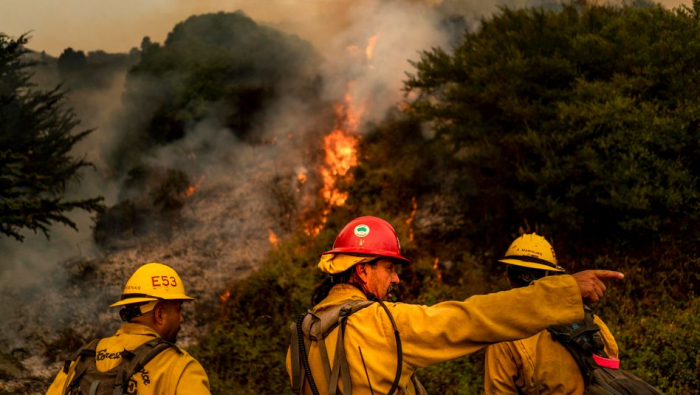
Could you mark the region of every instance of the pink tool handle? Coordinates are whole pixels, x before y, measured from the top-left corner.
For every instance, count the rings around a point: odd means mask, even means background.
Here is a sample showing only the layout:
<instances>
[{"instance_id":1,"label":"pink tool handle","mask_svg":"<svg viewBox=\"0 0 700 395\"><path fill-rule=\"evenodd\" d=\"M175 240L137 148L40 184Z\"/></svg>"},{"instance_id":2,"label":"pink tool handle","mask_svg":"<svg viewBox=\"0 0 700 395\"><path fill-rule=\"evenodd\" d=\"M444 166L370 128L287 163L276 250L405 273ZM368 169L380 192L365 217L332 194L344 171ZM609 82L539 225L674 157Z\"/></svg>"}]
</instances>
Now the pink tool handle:
<instances>
[{"instance_id":1,"label":"pink tool handle","mask_svg":"<svg viewBox=\"0 0 700 395\"><path fill-rule=\"evenodd\" d=\"M606 358L593 354L592 356L594 360L599 366L617 370L619 367L620 362L618 359Z\"/></svg>"}]
</instances>

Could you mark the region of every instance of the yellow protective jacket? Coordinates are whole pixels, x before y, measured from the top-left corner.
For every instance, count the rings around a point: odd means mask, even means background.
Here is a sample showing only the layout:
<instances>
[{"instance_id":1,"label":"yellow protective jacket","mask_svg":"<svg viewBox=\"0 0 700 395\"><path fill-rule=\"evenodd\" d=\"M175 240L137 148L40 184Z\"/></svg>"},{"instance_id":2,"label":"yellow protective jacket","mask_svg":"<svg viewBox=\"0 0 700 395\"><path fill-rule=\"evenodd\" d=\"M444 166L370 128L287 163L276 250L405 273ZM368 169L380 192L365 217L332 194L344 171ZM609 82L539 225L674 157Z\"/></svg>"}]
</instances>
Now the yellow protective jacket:
<instances>
[{"instance_id":1,"label":"yellow protective jacket","mask_svg":"<svg viewBox=\"0 0 700 395\"><path fill-rule=\"evenodd\" d=\"M429 306L400 303L387 303L400 333L403 351L403 363L398 393L415 394L416 388L411 378L417 368L426 367L475 352L492 343L529 337L550 326L583 320L583 307L579 289L574 279L570 276L562 275L542 278L527 287L491 294L474 296L464 301L448 301ZM353 395L371 394L368 376L375 394L387 393L391 387L396 373L397 352L394 333L389 317L377 302L349 316L347 323L344 344L350 371ZM332 288L327 298L313 308L314 313L321 313L326 309L345 304L350 300L368 300L356 286L340 284ZM320 394L328 394L317 341L312 343L309 352L309 362ZM325 339L331 366L335 353L338 327ZM287 353L287 369L291 380L291 354ZM304 394L311 394L309 386L304 384ZM342 393L342 376L337 393ZM362 358L367 366L366 374Z\"/></svg>"},{"instance_id":2,"label":"yellow protective jacket","mask_svg":"<svg viewBox=\"0 0 700 395\"><path fill-rule=\"evenodd\" d=\"M145 366L149 383L145 384L143 375L137 372L131 379L135 381L138 395L169 395L173 394L184 395L191 395L210 394L208 377L201 364L183 350L179 353L171 347L158 355ZM111 337L102 339L98 344L96 350L98 354L96 361L98 371L107 371L117 366L121 360L120 352L126 349L132 351L142 344L160 336L151 328L140 324L126 323ZM72 379L61 369L48 391L46 395L62 395L64 388ZM107 356L102 359L100 355Z\"/></svg>"},{"instance_id":3,"label":"yellow protective jacket","mask_svg":"<svg viewBox=\"0 0 700 395\"><path fill-rule=\"evenodd\" d=\"M584 380L579 368L574 359L566 348L557 341L553 339L549 331L544 330L533 336L525 339L495 344L488 347L486 352L485 373L485 394L537 394L541 395L550 394L574 394L581 395L584 391ZM618 359L618 347L612 334L599 317L594 316L594 321L601 329L600 333L605 345L605 350L609 357Z\"/></svg>"}]
</instances>

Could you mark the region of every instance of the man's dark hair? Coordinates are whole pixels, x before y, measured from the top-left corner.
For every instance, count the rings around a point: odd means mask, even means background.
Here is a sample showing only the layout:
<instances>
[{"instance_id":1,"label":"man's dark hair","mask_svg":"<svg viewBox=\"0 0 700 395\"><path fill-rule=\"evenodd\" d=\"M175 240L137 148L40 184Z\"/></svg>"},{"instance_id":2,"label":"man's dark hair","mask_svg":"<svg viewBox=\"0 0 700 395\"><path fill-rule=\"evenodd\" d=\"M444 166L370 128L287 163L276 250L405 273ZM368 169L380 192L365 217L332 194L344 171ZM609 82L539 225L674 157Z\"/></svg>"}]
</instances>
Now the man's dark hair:
<instances>
[{"instance_id":1,"label":"man's dark hair","mask_svg":"<svg viewBox=\"0 0 700 395\"><path fill-rule=\"evenodd\" d=\"M327 297L331 289L337 284L345 284L349 283L355 272L355 265L340 273L331 275L323 280L315 289L312 295L311 301L313 307ZM381 259L389 259L391 258L377 257L367 262L363 262L363 264L376 265Z\"/></svg>"}]
</instances>

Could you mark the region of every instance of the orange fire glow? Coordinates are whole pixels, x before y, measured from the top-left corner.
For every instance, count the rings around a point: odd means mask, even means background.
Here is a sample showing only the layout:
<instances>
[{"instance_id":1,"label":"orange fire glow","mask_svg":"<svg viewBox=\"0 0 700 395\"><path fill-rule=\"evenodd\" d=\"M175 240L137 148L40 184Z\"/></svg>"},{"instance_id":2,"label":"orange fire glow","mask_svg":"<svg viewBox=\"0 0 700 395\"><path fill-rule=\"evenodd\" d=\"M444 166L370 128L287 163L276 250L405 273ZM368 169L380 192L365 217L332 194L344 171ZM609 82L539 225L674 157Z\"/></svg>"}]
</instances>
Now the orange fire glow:
<instances>
[{"instance_id":1,"label":"orange fire glow","mask_svg":"<svg viewBox=\"0 0 700 395\"><path fill-rule=\"evenodd\" d=\"M377 41L379 37L379 33L369 38L367 48L366 46L365 52L366 58L368 61L372 59L374 51Z\"/></svg>"},{"instance_id":2,"label":"orange fire glow","mask_svg":"<svg viewBox=\"0 0 700 395\"><path fill-rule=\"evenodd\" d=\"M279 241L279 240L276 234L270 229L268 229L268 238L269 242L273 245L277 245Z\"/></svg>"},{"instance_id":3,"label":"orange fire glow","mask_svg":"<svg viewBox=\"0 0 700 395\"><path fill-rule=\"evenodd\" d=\"M226 290L224 293L219 296L219 301L220 299L221 303L226 303L230 297L231 295L231 294L230 290Z\"/></svg>"},{"instance_id":4,"label":"orange fire glow","mask_svg":"<svg viewBox=\"0 0 700 395\"><path fill-rule=\"evenodd\" d=\"M332 206L343 206L347 198L347 193L338 191L335 185L337 179L345 176L352 167L357 165L356 148L358 138L345 132L340 129L336 129L324 138L325 165L321 170L321 174L323 181L323 186L321 193L324 199Z\"/></svg>"},{"instance_id":5,"label":"orange fire glow","mask_svg":"<svg viewBox=\"0 0 700 395\"><path fill-rule=\"evenodd\" d=\"M336 184L339 179L347 178L350 169L358 164L357 151L357 146L359 139L360 122L366 112L367 98L357 99L353 94L354 82L350 81L347 86L343 101L335 106L335 128L323 138L324 162L320 168L320 172L323 183L320 193L327 205L322 211L320 220L317 225L307 225L307 234L316 235L321 230L332 207L339 207L344 205L348 197L347 192L343 192L338 189ZM369 38L365 53L367 61L371 60L379 37L378 34ZM350 46L346 49L352 54L361 56L359 48L355 46ZM299 180L302 185L306 179L305 174L303 180L300 173Z\"/></svg>"},{"instance_id":6,"label":"orange fire glow","mask_svg":"<svg viewBox=\"0 0 700 395\"><path fill-rule=\"evenodd\" d=\"M434 263L432 268L437 271L437 279L440 280L442 279L442 273L439 269L438 262L439 264L439 258L436 257L434 260Z\"/></svg>"},{"instance_id":7,"label":"orange fire glow","mask_svg":"<svg viewBox=\"0 0 700 395\"><path fill-rule=\"evenodd\" d=\"M417 202L415 197L412 197L412 210L410 214L408 219L406 221L407 226L408 224L409 234L409 238L412 242L414 239L414 232L413 225L412 227L417 211Z\"/></svg>"},{"instance_id":8,"label":"orange fire glow","mask_svg":"<svg viewBox=\"0 0 700 395\"><path fill-rule=\"evenodd\" d=\"M195 184L188 187L184 194L186 198L190 198L196 191L201 185L203 181L205 178L204 176L200 176L198 180Z\"/></svg>"}]
</instances>

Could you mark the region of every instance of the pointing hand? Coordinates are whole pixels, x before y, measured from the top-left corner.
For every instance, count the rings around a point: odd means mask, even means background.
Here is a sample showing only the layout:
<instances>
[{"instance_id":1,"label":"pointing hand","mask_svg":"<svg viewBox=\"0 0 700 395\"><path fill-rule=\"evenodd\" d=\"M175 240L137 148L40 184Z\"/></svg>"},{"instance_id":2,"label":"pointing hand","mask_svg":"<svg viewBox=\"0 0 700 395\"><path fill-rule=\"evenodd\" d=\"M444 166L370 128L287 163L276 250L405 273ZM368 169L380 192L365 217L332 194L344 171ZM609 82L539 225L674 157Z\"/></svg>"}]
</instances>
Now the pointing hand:
<instances>
[{"instance_id":1,"label":"pointing hand","mask_svg":"<svg viewBox=\"0 0 700 395\"><path fill-rule=\"evenodd\" d=\"M584 302L588 301L589 303L594 304L598 302L605 292L606 288L602 280L609 278L620 279L624 278L624 274L620 272L607 270L587 270L572 274L578 285Z\"/></svg>"}]
</instances>

